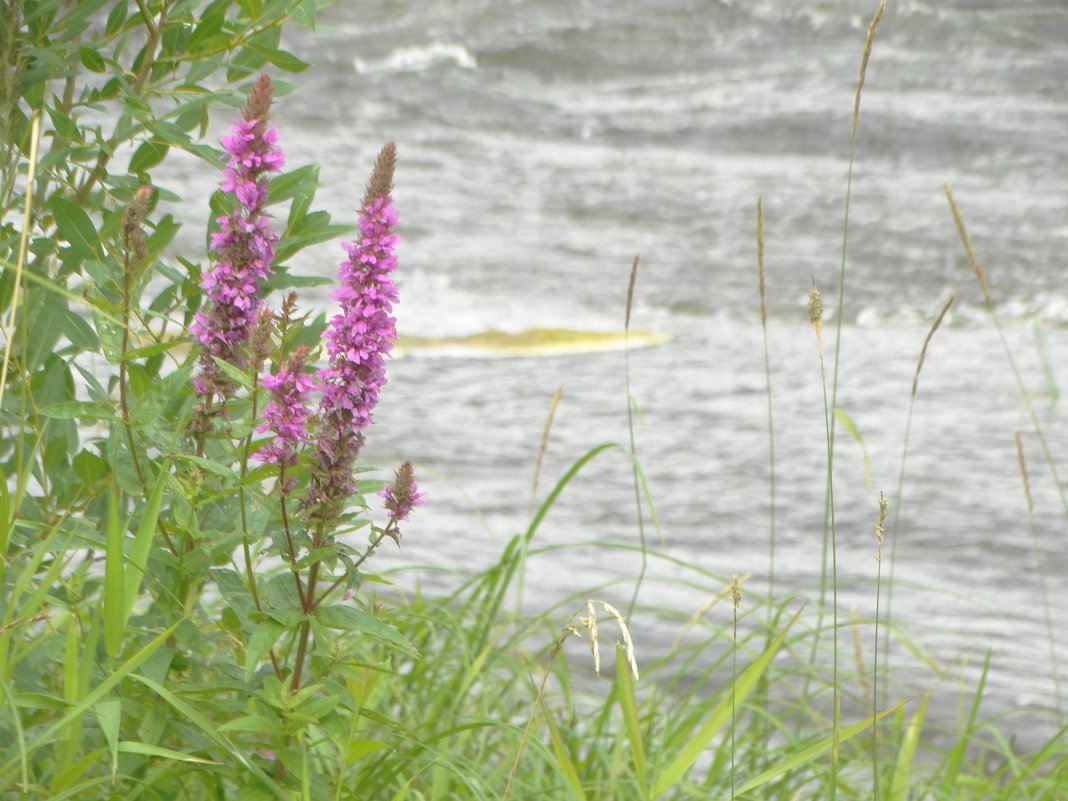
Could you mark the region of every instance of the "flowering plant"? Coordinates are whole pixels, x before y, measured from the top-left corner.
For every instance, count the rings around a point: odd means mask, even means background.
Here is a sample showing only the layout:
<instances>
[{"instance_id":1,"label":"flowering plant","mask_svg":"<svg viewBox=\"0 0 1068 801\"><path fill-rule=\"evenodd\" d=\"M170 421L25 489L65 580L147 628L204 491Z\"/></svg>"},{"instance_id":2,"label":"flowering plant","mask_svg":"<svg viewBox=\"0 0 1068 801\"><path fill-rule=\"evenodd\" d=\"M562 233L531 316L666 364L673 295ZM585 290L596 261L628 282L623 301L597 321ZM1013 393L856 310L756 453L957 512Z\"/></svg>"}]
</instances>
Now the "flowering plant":
<instances>
[{"instance_id":1,"label":"flowering plant","mask_svg":"<svg viewBox=\"0 0 1068 801\"><path fill-rule=\"evenodd\" d=\"M22 199L29 210L22 230L4 222L3 257L36 278L0 282L0 300L13 309L0 382L0 452L4 458L0 500L0 799L26 794L59 798L133 798L149 786L158 798L289 798L309 781L307 750L334 767L315 772L316 787L343 787L357 730L352 687L356 665L389 667L418 653L390 623L388 612L360 592L368 560L385 538L399 541L401 524L422 500L410 462L400 466L390 484L369 479L357 462L382 387L395 330L397 217L391 195L396 148L387 144L377 162L332 296L339 309L328 322L302 315L293 292L273 309L272 287L335 282L290 276L285 262L303 247L349 230L312 211L318 167L287 168L270 111L277 87L257 69L268 62L303 67L276 45L284 13L242 5L235 19L194 18L165 0L146 0L135 17L115 2L97 41L73 50L75 62L115 71L114 82L87 91L88 103L137 109L137 126L124 117L94 166L63 171L55 166L94 136L77 126L51 132L60 158L37 158L40 120L76 119L74 101L40 115L42 104L67 102L70 92L36 96L28 79L37 28L68 31L81 17L68 7L14 22L11 58L20 95L6 129L13 177L20 169L30 183L0 181L6 221ZM167 249L178 227L164 210L175 196L154 187L151 172L172 147L185 149L222 170L207 263L171 257ZM187 132L206 127L209 102L190 101L177 113L151 107L156 98L200 96L216 105L239 106L228 81L247 79L245 104L222 141L222 158ZM142 132L126 173L109 174L113 151L132 130ZM124 62L127 31L144 21L147 45L132 65ZM197 87L216 64L231 70L224 89L212 93ZM28 695L55 700L23 712ZM177 50L173 35L200 26ZM279 221L271 212L288 201L289 217Z\"/></svg>"}]
</instances>

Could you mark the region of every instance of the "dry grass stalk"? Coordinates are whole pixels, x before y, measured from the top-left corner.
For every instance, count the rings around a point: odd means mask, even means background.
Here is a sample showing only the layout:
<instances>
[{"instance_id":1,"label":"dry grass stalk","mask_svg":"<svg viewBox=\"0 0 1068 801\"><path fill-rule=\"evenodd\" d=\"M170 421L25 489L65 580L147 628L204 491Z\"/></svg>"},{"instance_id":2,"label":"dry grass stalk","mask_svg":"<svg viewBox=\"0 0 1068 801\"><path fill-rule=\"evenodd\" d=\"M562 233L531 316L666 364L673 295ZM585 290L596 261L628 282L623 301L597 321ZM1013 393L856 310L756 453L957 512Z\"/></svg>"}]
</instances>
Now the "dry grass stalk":
<instances>
[{"instance_id":1,"label":"dry grass stalk","mask_svg":"<svg viewBox=\"0 0 1068 801\"><path fill-rule=\"evenodd\" d=\"M863 660L863 653L858 615L856 608L851 609L850 627L854 650L854 656L857 666L859 680L865 701L865 708L874 716L874 707L873 686L867 674L867 670Z\"/></svg>"},{"instance_id":2,"label":"dry grass stalk","mask_svg":"<svg viewBox=\"0 0 1068 801\"><path fill-rule=\"evenodd\" d=\"M629 278L626 302L625 319L625 332L629 332L629 328L633 302L634 291L639 262L639 255L636 254L633 260Z\"/></svg>"},{"instance_id":3,"label":"dry grass stalk","mask_svg":"<svg viewBox=\"0 0 1068 801\"><path fill-rule=\"evenodd\" d=\"M808 309L809 322L814 326L816 332L821 353L822 353L822 322L823 310L821 296L814 280L809 294Z\"/></svg>"},{"instance_id":4,"label":"dry grass stalk","mask_svg":"<svg viewBox=\"0 0 1068 801\"><path fill-rule=\"evenodd\" d=\"M875 34L885 9L886 0L882 1L869 26L855 96L854 113L851 124L851 134L855 135L858 123L860 102L863 87L865 80L866 69L871 55Z\"/></svg>"},{"instance_id":5,"label":"dry grass stalk","mask_svg":"<svg viewBox=\"0 0 1068 801\"><path fill-rule=\"evenodd\" d=\"M956 297L955 291L948 298L934 322L925 339L923 344L914 377L911 394L914 399L917 391L918 380L924 361L926 352L929 344L933 336L940 326L942 321Z\"/></svg>"},{"instance_id":6,"label":"dry grass stalk","mask_svg":"<svg viewBox=\"0 0 1068 801\"><path fill-rule=\"evenodd\" d=\"M639 673L635 658L633 640L623 616L615 606L607 602L595 599L588 599L583 607L572 615L564 625L550 649L548 664L541 670L541 679L537 686L536 696L509 774L502 800L507 801L520 758L534 723L537 709L544 706L543 698L552 666L564 643L569 636L582 637L576 622L588 631L597 674L600 675L600 651L597 618L595 605L600 604L604 611L615 619L620 628L623 639L624 649L632 675L638 681ZM581 615L582 611L586 611L587 615Z\"/></svg>"},{"instance_id":7,"label":"dry grass stalk","mask_svg":"<svg viewBox=\"0 0 1068 801\"><path fill-rule=\"evenodd\" d=\"M40 112L36 110L31 114L30 151L27 166L27 184L26 188L22 231L20 235L14 283L15 290L11 299L9 316L5 334L6 340L0 372L0 401L3 400L10 360L11 350L14 335L19 293L26 256L32 218L32 205L35 175L37 166L40 123Z\"/></svg>"},{"instance_id":8,"label":"dry grass stalk","mask_svg":"<svg viewBox=\"0 0 1068 801\"><path fill-rule=\"evenodd\" d=\"M543 430L536 458L532 486L532 505L537 492L543 458L546 451L550 432L558 405L562 395L563 384L560 384L556 390L550 404L549 410Z\"/></svg>"},{"instance_id":9,"label":"dry grass stalk","mask_svg":"<svg viewBox=\"0 0 1068 801\"><path fill-rule=\"evenodd\" d=\"M733 603L733 589L734 579L737 578L737 588L740 593L740 587L751 577L752 573L748 573L740 577L732 576L732 582L721 591L716 594L702 607L693 613L678 636L674 640L673 647L677 647L686 633L696 625L699 620L717 604L730 595Z\"/></svg>"},{"instance_id":10,"label":"dry grass stalk","mask_svg":"<svg viewBox=\"0 0 1068 801\"><path fill-rule=\"evenodd\" d=\"M764 223L762 209L762 199L758 197L756 205L756 225L758 281L760 304L760 317L762 326L766 326L766 278L764 262Z\"/></svg>"},{"instance_id":11,"label":"dry grass stalk","mask_svg":"<svg viewBox=\"0 0 1068 801\"><path fill-rule=\"evenodd\" d=\"M968 263L978 280L987 303L992 305L993 301L985 272L976 259L974 250L963 221L948 184L944 184L944 190L959 235L966 252Z\"/></svg>"},{"instance_id":12,"label":"dry grass stalk","mask_svg":"<svg viewBox=\"0 0 1068 801\"><path fill-rule=\"evenodd\" d=\"M1029 484L1029 477L1022 445L1021 433L1018 430L1014 432L1020 470L1029 516L1033 511L1033 502Z\"/></svg>"},{"instance_id":13,"label":"dry grass stalk","mask_svg":"<svg viewBox=\"0 0 1068 801\"><path fill-rule=\"evenodd\" d=\"M888 501L884 495L880 492L879 507L879 515L875 527L875 534L877 541L877 547L876 560L881 563L882 552L885 532L884 525L888 515Z\"/></svg>"}]
</instances>

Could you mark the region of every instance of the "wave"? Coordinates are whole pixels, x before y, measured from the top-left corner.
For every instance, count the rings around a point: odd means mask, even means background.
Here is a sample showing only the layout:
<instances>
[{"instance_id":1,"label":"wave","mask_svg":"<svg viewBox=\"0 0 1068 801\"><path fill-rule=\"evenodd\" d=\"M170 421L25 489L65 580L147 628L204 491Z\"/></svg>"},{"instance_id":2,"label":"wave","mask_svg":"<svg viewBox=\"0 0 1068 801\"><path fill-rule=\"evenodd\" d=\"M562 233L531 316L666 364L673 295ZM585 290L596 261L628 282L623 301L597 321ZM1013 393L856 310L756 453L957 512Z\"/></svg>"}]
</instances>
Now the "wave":
<instances>
[{"instance_id":1,"label":"wave","mask_svg":"<svg viewBox=\"0 0 1068 801\"><path fill-rule=\"evenodd\" d=\"M478 66L476 57L463 44L434 41L427 44L396 48L384 59L367 62L359 58L352 60L356 73L363 74L385 72L417 72L439 64L451 62L454 66L464 69L474 69Z\"/></svg>"}]
</instances>

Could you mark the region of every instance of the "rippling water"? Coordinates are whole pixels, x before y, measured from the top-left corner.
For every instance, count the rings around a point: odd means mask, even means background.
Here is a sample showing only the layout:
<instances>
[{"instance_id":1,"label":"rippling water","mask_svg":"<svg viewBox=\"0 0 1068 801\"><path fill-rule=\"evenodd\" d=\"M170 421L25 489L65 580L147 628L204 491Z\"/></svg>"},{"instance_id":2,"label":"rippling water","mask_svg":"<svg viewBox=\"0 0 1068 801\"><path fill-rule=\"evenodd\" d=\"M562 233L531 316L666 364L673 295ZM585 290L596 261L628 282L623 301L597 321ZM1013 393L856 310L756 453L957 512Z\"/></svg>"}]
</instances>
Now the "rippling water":
<instances>
[{"instance_id":1,"label":"rippling water","mask_svg":"<svg viewBox=\"0 0 1068 801\"><path fill-rule=\"evenodd\" d=\"M323 162L321 202L340 220L350 220L375 154L384 141L396 140L400 156L395 195L403 226L398 317L402 333L434 337L543 326L596 330L621 328L631 259L642 254L632 325L672 333L672 344L630 354L630 390L642 411L637 441L670 552L722 575L751 572L755 592L767 586L768 441L755 260L754 205L763 197L778 498L777 577L787 589L812 588L819 581L825 450L819 359L803 304L814 279L834 317L855 82L874 1L524 0L379 1L341 4L327 13L316 36L293 30L286 44L313 65L275 109L289 163ZM889 3L868 68L856 147L838 402L857 424L871 461L872 487L866 487L861 447L839 428L835 472L843 608L873 614L874 525L879 490L895 497L912 376L928 326L951 291L959 297L930 347L919 386L898 523L895 614L927 650L948 663L974 648L994 647L990 709L1051 707L1054 688L1035 569L1036 547L1049 584L1060 664L1068 666L1065 513L953 224L941 185L951 185L993 290L1029 395L1062 471L1068 471L1068 427L1055 382L1068 383L1066 131L1068 127L1068 10L1062 2L907 1ZM539 492L592 444L627 437L623 353L498 359L418 354L394 361L365 455L381 462L415 459L431 500L406 529L404 552L382 557L380 568L421 562L465 574L491 562L508 536L525 526L537 443L552 393L564 383ZM600 457L555 507L538 536L541 544L636 540L633 493L626 459L612 452ZM639 569L633 552L536 558L530 580L542 603ZM693 610L721 588L690 589L653 579L647 601ZM1013 440L1021 430L1036 508L1029 519ZM332 275L341 251L321 248L295 268ZM451 579L426 569L426 586L449 586ZM834 356L833 318L825 331L828 365ZM625 603L630 584L603 591ZM655 564L656 577L675 577L671 566ZM657 635L638 630L639 648Z\"/></svg>"}]
</instances>

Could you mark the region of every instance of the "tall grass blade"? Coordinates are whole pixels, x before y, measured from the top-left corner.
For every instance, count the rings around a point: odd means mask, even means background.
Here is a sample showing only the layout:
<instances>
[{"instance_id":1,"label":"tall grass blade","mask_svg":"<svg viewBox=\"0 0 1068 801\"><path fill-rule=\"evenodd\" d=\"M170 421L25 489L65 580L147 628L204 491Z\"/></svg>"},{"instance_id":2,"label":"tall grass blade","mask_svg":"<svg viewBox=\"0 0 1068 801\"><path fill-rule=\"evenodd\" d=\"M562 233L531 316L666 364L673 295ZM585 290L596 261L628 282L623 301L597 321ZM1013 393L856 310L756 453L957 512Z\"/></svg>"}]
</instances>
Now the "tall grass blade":
<instances>
[{"instance_id":1,"label":"tall grass blade","mask_svg":"<svg viewBox=\"0 0 1068 801\"><path fill-rule=\"evenodd\" d=\"M578 770L567 749L552 718L549 710L544 701L544 697L539 697L539 702L542 707L544 717L549 731L552 748L561 771L573 793L581 801L589 801L579 776Z\"/></svg>"},{"instance_id":2,"label":"tall grass blade","mask_svg":"<svg viewBox=\"0 0 1068 801\"><path fill-rule=\"evenodd\" d=\"M904 801L908 791L911 772L922 728L923 721L930 698L928 691L907 725L900 744L888 794L889 801Z\"/></svg>"},{"instance_id":3,"label":"tall grass blade","mask_svg":"<svg viewBox=\"0 0 1068 801\"><path fill-rule=\"evenodd\" d=\"M114 658L121 652L126 619L125 614L125 577L123 565L123 530L120 520L120 501L117 486L113 484L111 488L107 520L103 606L105 645L107 653Z\"/></svg>"},{"instance_id":4,"label":"tall grass blade","mask_svg":"<svg viewBox=\"0 0 1068 801\"><path fill-rule=\"evenodd\" d=\"M653 798L659 797L674 785L694 764L724 726L730 719L732 707L743 704L783 643L786 636L803 611L803 607L797 611L768 648L733 683L731 687L725 689L722 697L708 717L683 748L659 775L654 783L651 794Z\"/></svg>"},{"instance_id":5,"label":"tall grass blade","mask_svg":"<svg viewBox=\"0 0 1068 801\"><path fill-rule=\"evenodd\" d=\"M115 781L118 768L118 755L119 735L122 713L122 703L120 699L113 698L100 701L94 706L93 710L96 716L100 729L104 736L111 759L111 780Z\"/></svg>"},{"instance_id":6,"label":"tall grass blade","mask_svg":"<svg viewBox=\"0 0 1068 801\"><path fill-rule=\"evenodd\" d=\"M837 422L849 433L862 449L863 467L866 487L869 492L872 492L871 470L870 457L863 438L857 426L848 413L843 408L835 408L833 411Z\"/></svg>"},{"instance_id":7,"label":"tall grass blade","mask_svg":"<svg viewBox=\"0 0 1068 801\"><path fill-rule=\"evenodd\" d=\"M248 770L252 773L281 801L291 801L291 796L258 766L249 755L218 730L218 726L189 704L161 685L148 677L138 674L131 674L130 678L143 684L167 703L226 752L230 756L236 759Z\"/></svg>"},{"instance_id":8,"label":"tall grass blade","mask_svg":"<svg viewBox=\"0 0 1068 801\"><path fill-rule=\"evenodd\" d=\"M986 654L978 685L974 694L967 722L962 722L958 729L957 740L949 754L942 777L941 788L943 795L948 798L954 797L966 751L975 728L981 701L983 696L988 675L992 651L988 650Z\"/></svg>"},{"instance_id":9,"label":"tall grass blade","mask_svg":"<svg viewBox=\"0 0 1068 801\"><path fill-rule=\"evenodd\" d=\"M834 747L836 743L841 744L869 728L880 720L903 706L908 701L902 701L897 704L879 713L850 726L840 729L836 738L833 733L812 745L794 752L771 768L754 777L740 786L737 790L738 796L747 793L790 771L800 768Z\"/></svg>"},{"instance_id":10,"label":"tall grass blade","mask_svg":"<svg viewBox=\"0 0 1068 801\"><path fill-rule=\"evenodd\" d=\"M125 569L124 588L123 627L128 621L140 589L152 543L156 530L163 497L168 483L168 465L164 464L160 470L156 483L150 495L132 544Z\"/></svg>"},{"instance_id":11,"label":"tall grass blade","mask_svg":"<svg viewBox=\"0 0 1068 801\"><path fill-rule=\"evenodd\" d=\"M617 695L627 735L632 760L644 795L648 789L646 761L632 672L628 666L626 656L621 646L617 644L615 666Z\"/></svg>"},{"instance_id":12,"label":"tall grass blade","mask_svg":"<svg viewBox=\"0 0 1068 801\"><path fill-rule=\"evenodd\" d=\"M1064 514L1068 518L1068 495L1059 476L1049 444L1025 386L1018 366L1010 348L1002 325L996 310L986 273L976 260L975 252L949 186L945 184L943 188L969 264L978 281L983 292L987 308L999 337L1008 363L1042 449L1051 476L1059 496Z\"/></svg>"},{"instance_id":13,"label":"tall grass blade","mask_svg":"<svg viewBox=\"0 0 1068 801\"><path fill-rule=\"evenodd\" d=\"M158 635L129 658L90 692L85 695L80 702L72 707L58 720L39 731L36 737L26 748L26 753L31 754L47 743L51 742L53 735L72 721L77 719L101 700L115 687L161 647L180 625L182 621L178 621ZM19 756L0 764L0 792L11 786L9 777L12 769L19 761Z\"/></svg>"}]
</instances>

